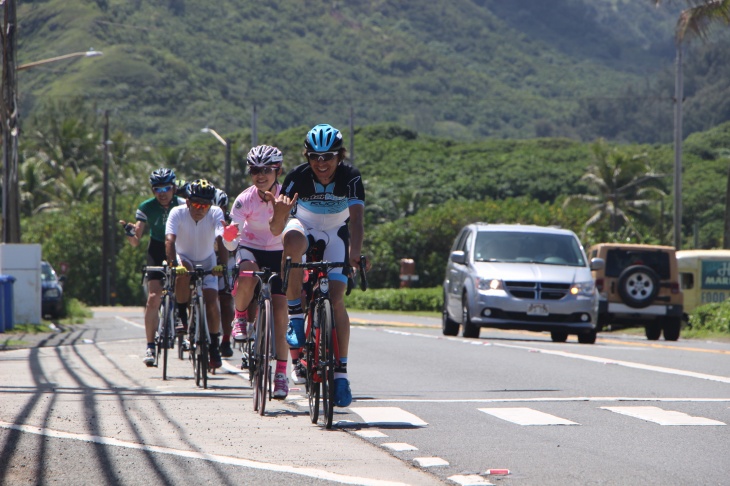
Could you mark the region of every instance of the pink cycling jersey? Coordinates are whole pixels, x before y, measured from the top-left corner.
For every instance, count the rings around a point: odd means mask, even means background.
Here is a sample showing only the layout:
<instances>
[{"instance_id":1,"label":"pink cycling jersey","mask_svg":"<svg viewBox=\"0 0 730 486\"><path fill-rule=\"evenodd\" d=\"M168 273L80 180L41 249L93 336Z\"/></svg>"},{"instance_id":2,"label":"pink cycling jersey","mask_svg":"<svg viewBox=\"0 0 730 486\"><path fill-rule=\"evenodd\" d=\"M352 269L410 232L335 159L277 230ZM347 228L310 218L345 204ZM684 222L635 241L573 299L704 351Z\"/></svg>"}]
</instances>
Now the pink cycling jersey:
<instances>
[{"instance_id":1,"label":"pink cycling jersey","mask_svg":"<svg viewBox=\"0 0 730 486\"><path fill-rule=\"evenodd\" d=\"M264 202L260 196L256 187L252 186L240 193L236 199L230 212L231 223L238 223L240 231L238 239L238 245L261 250L270 251L283 249L281 235L275 236L270 232L269 222L274 213L273 202ZM272 193L276 196L280 195L281 187L278 183ZM226 247L231 248L227 243Z\"/></svg>"}]
</instances>

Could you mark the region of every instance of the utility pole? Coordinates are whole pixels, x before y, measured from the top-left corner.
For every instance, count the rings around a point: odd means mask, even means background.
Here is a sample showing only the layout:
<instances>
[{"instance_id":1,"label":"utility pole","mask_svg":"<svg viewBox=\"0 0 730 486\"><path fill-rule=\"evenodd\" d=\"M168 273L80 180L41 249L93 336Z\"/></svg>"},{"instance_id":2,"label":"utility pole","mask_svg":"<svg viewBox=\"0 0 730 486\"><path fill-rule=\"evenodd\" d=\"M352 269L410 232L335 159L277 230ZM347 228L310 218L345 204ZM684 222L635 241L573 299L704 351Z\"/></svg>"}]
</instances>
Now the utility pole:
<instances>
[{"instance_id":1,"label":"utility pole","mask_svg":"<svg viewBox=\"0 0 730 486\"><path fill-rule=\"evenodd\" d=\"M19 117L17 98L16 52L17 44L16 0L4 0L4 13L1 37L3 50L2 69L2 106L0 106L0 122L2 132L3 172L2 213L3 243L20 243L20 222L18 176L18 155Z\"/></svg>"},{"instance_id":2,"label":"utility pole","mask_svg":"<svg viewBox=\"0 0 730 486\"><path fill-rule=\"evenodd\" d=\"M349 123L350 137L350 163L354 166L355 164L354 159L355 161L354 144L354 110L351 104L350 109Z\"/></svg>"},{"instance_id":3,"label":"utility pole","mask_svg":"<svg viewBox=\"0 0 730 486\"><path fill-rule=\"evenodd\" d=\"M676 64L675 93L674 100L675 104L674 119L674 150L675 154L674 167L674 213L673 222L674 226L673 239L673 243L676 250L681 250L682 240L682 132L683 77L682 56L682 44L681 40L676 40Z\"/></svg>"},{"instance_id":4,"label":"utility pole","mask_svg":"<svg viewBox=\"0 0 730 486\"><path fill-rule=\"evenodd\" d=\"M109 230L109 149L109 111L105 109L104 114L103 149L103 206L102 229L102 245L101 280L101 301L102 305L108 306L110 294L110 274L109 263L111 254Z\"/></svg>"},{"instance_id":5,"label":"utility pole","mask_svg":"<svg viewBox=\"0 0 730 486\"><path fill-rule=\"evenodd\" d=\"M253 105L252 114L251 139L252 148L258 145L257 124L257 109L256 104Z\"/></svg>"},{"instance_id":6,"label":"utility pole","mask_svg":"<svg viewBox=\"0 0 730 486\"><path fill-rule=\"evenodd\" d=\"M226 137L225 142L225 193L231 197L231 139Z\"/></svg>"}]
</instances>

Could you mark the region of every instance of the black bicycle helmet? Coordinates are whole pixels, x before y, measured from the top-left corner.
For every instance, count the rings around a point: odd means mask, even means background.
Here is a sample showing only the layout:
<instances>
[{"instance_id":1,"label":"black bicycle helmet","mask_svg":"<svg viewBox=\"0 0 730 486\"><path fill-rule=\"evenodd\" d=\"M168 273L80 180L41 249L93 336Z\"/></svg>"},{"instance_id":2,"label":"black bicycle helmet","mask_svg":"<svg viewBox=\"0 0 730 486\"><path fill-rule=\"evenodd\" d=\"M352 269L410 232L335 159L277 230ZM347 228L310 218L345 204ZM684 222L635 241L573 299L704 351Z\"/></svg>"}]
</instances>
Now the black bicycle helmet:
<instances>
[{"instance_id":1,"label":"black bicycle helmet","mask_svg":"<svg viewBox=\"0 0 730 486\"><path fill-rule=\"evenodd\" d=\"M343 138L340 131L328 124L319 124L314 127L306 134L304 147L307 151L320 152L337 151L343 146Z\"/></svg>"},{"instance_id":2,"label":"black bicycle helmet","mask_svg":"<svg viewBox=\"0 0 730 486\"><path fill-rule=\"evenodd\" d=\"M216 194L216 189L211 183L204 179L199 179L190 183L188 192L190 198L196 198L210 201L212 202Z\"/></svg>"},{"instance_id":3,"label":"black bicycle helmet","mask_svg":"<svg viewBox=\"0 0 730 486\"><path fill-rule=\"evenodd\" d=\"M152 172L149 179L151 187L171 184L175 185L175 172L171 169L165 168L161 168Z\"/></svg>"},{"instance_id":4,"label":"black bicycle helmet","mask_svg":"<svg viewBox=\"0 0 730 486\"><path fill-rule=\"evenodd\" d=\"M252 147L247 156L246 162L249 167L272 167L277 168L281 167L283 159L282 152L276 147L265 145L259 145L259 146Z\"/></svg>"},{"instance_id":5,"label":"black bicycle helmet","mask_svg":"<svg viewBox=\"0 0 730 486\"><path fill-rule=\"evenodd\" d=\"M228 204L229 200L227 195L223 190L217 189L216 190L215 196L213 200L213 204L221 208L228 206Z\"/></svg>"}]
</instances>

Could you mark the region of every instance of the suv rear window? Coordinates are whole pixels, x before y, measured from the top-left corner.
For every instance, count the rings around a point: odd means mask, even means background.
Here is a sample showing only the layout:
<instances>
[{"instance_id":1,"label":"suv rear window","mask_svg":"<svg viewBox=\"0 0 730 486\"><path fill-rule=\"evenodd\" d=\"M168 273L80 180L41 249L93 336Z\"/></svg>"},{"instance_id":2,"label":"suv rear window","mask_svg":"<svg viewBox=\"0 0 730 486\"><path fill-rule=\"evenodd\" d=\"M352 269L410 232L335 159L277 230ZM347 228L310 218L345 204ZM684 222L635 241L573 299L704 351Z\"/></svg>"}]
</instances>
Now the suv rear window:
<instances>
[{"instance_id":1,"label":"suv rear window","mask_svg":"<svg viewBox=\"0 0 730 486\"><path fill-rule=\"evenodd\" d=\"M671 278L670 255L665 251L630 250L624 249L612 249L607 252L605 275L609 277L618 277L625 268L636 265L643 265L650 268L659 275L661 280L667 280Z\"/></svg>"}]
</instances>

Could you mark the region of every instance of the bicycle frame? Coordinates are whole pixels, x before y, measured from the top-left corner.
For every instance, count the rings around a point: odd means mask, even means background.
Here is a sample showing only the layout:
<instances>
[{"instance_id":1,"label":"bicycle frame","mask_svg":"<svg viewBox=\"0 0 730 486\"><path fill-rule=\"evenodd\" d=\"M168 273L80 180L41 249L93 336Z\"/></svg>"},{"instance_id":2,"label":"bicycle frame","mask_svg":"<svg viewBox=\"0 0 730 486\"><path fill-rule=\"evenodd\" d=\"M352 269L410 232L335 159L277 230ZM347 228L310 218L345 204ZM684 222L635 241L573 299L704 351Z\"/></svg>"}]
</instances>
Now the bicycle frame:
<instances>
[{"instance_id":1,"label":"bicycle frame","mask_svg":"<svg viewBox=\"0 0 730 486\"><path fill-rule=\"evenodd\" d=\"M301 268L309 272L308 282L313 286L307 292L307 323L305 331L306 339L301 360L307 371L306 391L308 396L311 422L317 423L319 416L319 402L321 397L324 424L327 429L332 427L334 396L334 369L340 359L332 305L329 295L329 284L328 271L334 268L348 268L349 264L345 262L319 262L293 263L288 256L285 263L283 289L286 293L290 268ZM367 287L365 275L365 257L361 255L360 262L361 287L364 291ZM350 293L351 288L349 279L347 293Z\"/></svg>"},{"instance_id":2,"label":"bicycle frame","mask_svg":"<svg viewBox=\"0 0 730 486\"><path fill-rule=\"evenodd\" d=\"M147 275L152 272L160 272L164 274L163 285L159 313L159 320L155 338L156 348L155 362L154 366L159 366L160 356L162 353L163 373L163 380L167 380L168 358L168 350L174 348L175 336L175 307L174 288L175 274L165 261L162 266L145 266L143 269L143 275Z\"/></svg>"},{"instance_id":3,"label":"bicycle frame","mask_svg":"<svg viewBox=\"0 0 730 486\"><path fill-rule=\"evenodd\" d=\"M195 377L196 387L202 383L203 388L207 389L208 371L208 355L210 342L210 336L207 321L206 309L203 294L203 276L211 274L211 271L204 271L201 265L196 265L194 270L186 272L191 276L190 282L191 296L190 306L191 312L191 316L189 328L190 352L190 359L192 363Z\"/></svg>"}]
</instances>

